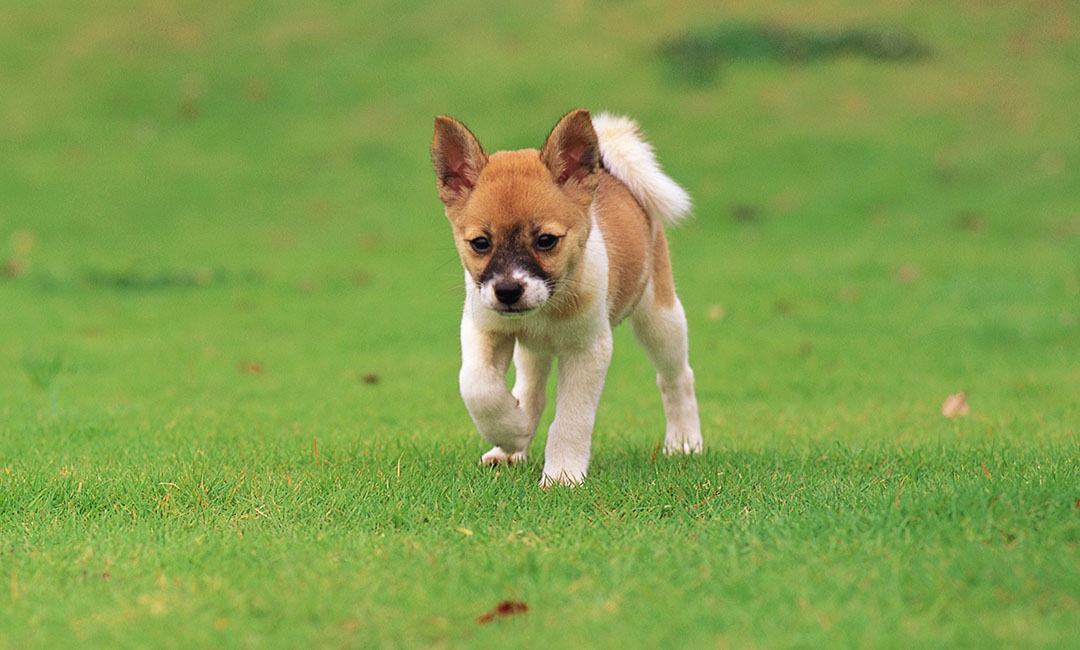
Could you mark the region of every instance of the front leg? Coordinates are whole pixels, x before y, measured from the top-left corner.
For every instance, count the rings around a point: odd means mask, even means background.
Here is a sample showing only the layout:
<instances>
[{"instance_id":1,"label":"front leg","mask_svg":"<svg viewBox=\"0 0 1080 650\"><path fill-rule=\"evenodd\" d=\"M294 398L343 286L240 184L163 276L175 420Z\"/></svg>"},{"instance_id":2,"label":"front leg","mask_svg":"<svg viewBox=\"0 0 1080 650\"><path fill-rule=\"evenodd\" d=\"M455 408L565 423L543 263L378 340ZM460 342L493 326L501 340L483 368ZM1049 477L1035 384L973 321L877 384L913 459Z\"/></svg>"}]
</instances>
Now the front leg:
<instances>
[{"instance_id":1,"label":"front leg","mask_svg":"<svg viewBox=\"0 0 1080 650\"><path fill-rule=\"evenodd\" d=\"M551 355L547 353L528 349L518 342L515 347L513 354L516 378L512 393L519 405L529 416L529 439L521 451L509 453L497 445L482 456L481 463L487 465L522 462L526 460L527 447L535 433L545 407L546 387L552 360Z\"/></svg>"},{"instance_id":2,"label":"front leg","mask_svg":"<svg viewBox=\"0 0 1080 650\"><path fill-rule=\"evenodd\" d=\"M535 424L530 431L531 418L506 387L506 374L514 347L514 339L511 335L480 331L466 312L463 319L461 331L463 364L459 376L459 382L462 398L481 436L509 456L524 452L535 430Z\"/></svg>"},{"instance_id":3,"label":"front leg","mask_svg":"<svg viewBox=\"0 0 1080 650\"><path fill-rule=\"evenodd\" d=\"M567 352L559 357L557 382L556 415L550 428L545 453L545 464L540 485L546 487L554 484L573 485L580 484L585 478L590 458L591 438L597 410L612 352L612 337L610 328L606 325L589 347Z\"/></svg>"}]
</instances>

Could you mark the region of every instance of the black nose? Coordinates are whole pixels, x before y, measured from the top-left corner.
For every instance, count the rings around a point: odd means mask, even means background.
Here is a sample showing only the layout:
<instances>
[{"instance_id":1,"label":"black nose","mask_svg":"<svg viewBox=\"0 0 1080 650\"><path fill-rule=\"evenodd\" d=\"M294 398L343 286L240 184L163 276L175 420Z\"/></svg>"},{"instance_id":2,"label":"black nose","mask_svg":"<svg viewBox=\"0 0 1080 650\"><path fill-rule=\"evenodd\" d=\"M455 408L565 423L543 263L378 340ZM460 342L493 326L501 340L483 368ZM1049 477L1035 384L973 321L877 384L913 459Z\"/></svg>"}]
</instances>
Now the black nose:
<instances>
[{"instance_id":1,"label":"black nose","mask_svg":"<svg viewBox=\"0 0 1080 650\"><path fill-rule=\"evenodd\" d=\"M502 281L496 283L494 287L495 294L498 300L508 306L516 302L524 294L524 289L520 283L511 281Z\"/></svg>"}]
</instances>

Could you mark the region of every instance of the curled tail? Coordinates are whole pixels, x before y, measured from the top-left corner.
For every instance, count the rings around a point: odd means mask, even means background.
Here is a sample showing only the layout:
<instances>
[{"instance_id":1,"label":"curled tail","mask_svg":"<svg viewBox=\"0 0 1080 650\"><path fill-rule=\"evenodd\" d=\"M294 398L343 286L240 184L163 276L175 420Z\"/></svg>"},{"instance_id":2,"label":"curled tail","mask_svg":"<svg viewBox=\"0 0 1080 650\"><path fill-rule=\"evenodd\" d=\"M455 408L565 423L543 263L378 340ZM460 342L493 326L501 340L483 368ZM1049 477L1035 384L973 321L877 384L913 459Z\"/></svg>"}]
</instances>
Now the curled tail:
<instances>
[{"instance_id":1,"label":"curled tail","mask_svg":"<svg viewBox=\"0 0 1080 650\"><path fill-rule=\"evenodd\" d=\"M652 147L645 139L636 122L627 117L602 113L592 117L593 126L598 138L600 152L604 166L612 175L625 184L649 215L658 223L674 223L685 217L691 209L691 200L687 192L663 172L655 157Z\"/></svg>"}]
</instances>

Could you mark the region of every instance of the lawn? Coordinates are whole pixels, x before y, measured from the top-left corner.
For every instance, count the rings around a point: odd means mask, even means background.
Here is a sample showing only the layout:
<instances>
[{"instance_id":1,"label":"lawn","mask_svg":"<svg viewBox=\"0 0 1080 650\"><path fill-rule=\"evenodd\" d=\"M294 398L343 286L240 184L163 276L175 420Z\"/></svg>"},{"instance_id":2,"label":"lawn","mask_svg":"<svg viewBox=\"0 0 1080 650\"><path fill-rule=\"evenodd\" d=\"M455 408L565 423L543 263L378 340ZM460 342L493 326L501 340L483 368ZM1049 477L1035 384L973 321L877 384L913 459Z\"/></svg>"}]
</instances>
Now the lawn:
<instances>
[{"instance_id":1,"label":"lawn","mask_svg":"<svg viewBox=\"0 0 1080 650\"><path fill-rule=\"evenodd\" d=\"M499 7L483 3L95 2L45 1L0 8L0 648L234 648L471 647L572 648L1075 647L1080 621L1080 139L1080 9L1073 3L733 2L722 8L663 2L571 2ZM598 418L590 477L580 489L539 489L545 421L526 465L494 470L476 465L484 446L457 395L461 270L436 193L428 154L433 116L448 113L468 123L489 150L538 146L560 115L577 106L628 113L641 121L667 171L695 197L695 219L669 232L678 288L687 310L706 454L672 459L658 453L664 420L650 365L621 327ZM970 413L943 417L946 396L965 391ZM524 602L528 611L485 618L501 601Z\"/></svg>"}]
</instances>

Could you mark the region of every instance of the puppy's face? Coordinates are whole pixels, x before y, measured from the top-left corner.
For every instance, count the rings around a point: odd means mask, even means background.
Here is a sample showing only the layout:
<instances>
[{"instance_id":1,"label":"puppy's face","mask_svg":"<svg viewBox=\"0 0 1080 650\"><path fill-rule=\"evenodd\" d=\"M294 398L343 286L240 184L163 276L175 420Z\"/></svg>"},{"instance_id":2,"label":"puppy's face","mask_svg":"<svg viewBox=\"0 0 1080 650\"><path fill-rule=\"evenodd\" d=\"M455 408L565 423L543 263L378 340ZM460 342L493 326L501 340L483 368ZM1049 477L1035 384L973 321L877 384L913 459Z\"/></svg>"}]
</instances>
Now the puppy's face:
<instances>
[{"instance_id":1,"label":"puppy's face","mask_svg":"<svg viewBox=\"0 0 1080 650\"><path fill-rule=\"evenodd\" d=\"M452 225L460 258L486 307L504 316L523 315L540 308L568 284L583 255L591 224L589 209L598 180L599 154L590 116L586 111L575 111L559 121L541 150L523 150L486 155L473 135L460 123L442 116L436 120L432 153L439 184L439 194Z\"/></svg>"}]
</instances>

